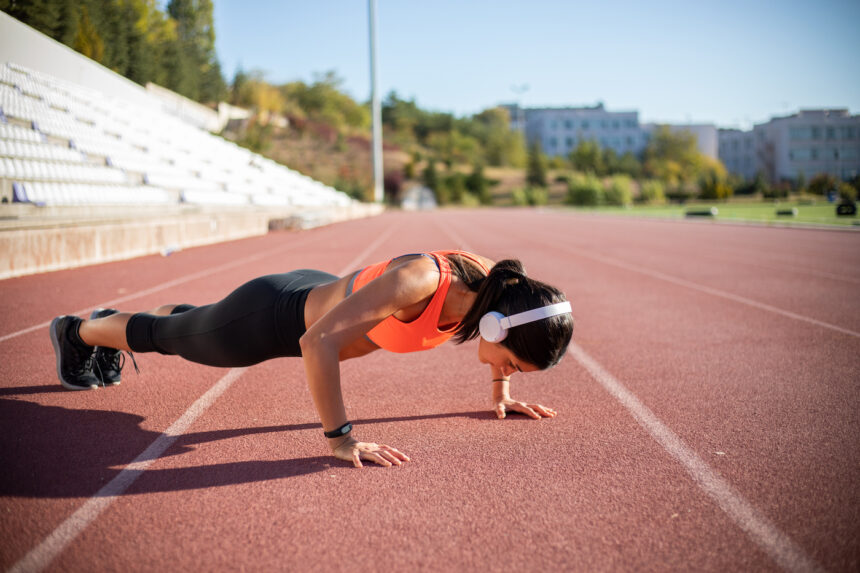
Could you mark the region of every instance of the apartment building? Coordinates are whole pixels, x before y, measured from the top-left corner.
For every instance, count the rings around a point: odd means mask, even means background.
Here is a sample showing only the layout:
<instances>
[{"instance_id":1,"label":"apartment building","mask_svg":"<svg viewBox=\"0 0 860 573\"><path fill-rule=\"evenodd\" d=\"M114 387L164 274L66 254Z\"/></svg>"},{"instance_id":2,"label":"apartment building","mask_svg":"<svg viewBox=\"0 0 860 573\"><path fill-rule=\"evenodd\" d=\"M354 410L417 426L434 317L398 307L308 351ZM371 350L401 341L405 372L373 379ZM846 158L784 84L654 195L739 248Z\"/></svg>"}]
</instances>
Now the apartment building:
<instances>
[{"instance_id":1,"label":"apartment building","mask_svg":"<svg viewBox=\"0 0 860 573\"><path fill-rule=\"evenodd\" d=\"M795 181L801 177L808 179L820 173L826 173L847 181L860 173L860 115L850 115L847 109L815 109L800 111L796 114L784 117L776 117L765 123L755 125L752 130L721 129L719 133L719 157L729 172L750 179L760 172L770 183L785 180Z\"/></svg>"},{"instance_id":2,"label":"apartment building","mask_svg":"<svg viewBox=\"0 0 860 573\"><path fill-rule=\"evenodd\" d=\"M611 148L619 155L629 152L637 155L641 154L658 124L640 124L637 111L607 111L602 103L592 107L535 108L522 108L515 104L502 106L509 110L511 129L523 132L529 143L537 141L548 156L566 156L583 141L595 141L604 149ZM700 152L710 157L717 158L718 142L716 126L710 124L669 125L673 132L686 131L695 135Z\"/></svg>"},{"instance_id":3,"label":"apartment building","mask_svg":"<svg viewBox=\"0 0 860 573\"><path fill-rule=\"evenodd\" d=\"M718 133L718 144L719 158L729 173L741 176L743 179L750 180L756 176L759 168L756 161L754 132L750 131L744 131L736 129L720 129Z\"/></svg>"},{"instance_id":4,"label":"apartment building","mask_svg":"<svg viewBox=\"0 0 860 573\"><path fill-rule=\"evenodd\" d=\"M640 126L637 111L610 112L601 104L591 107L539 108L523 108L514 104L504 106L510 113L512 129L523 131L529 143L538 141L546 154L552 156L566 156L578 146L580 142L587 140L595 141L603 148L610 148L620 155L629 152L636 154L641 153L647 142L648 134Z\"/></svg>"}]
</instances>

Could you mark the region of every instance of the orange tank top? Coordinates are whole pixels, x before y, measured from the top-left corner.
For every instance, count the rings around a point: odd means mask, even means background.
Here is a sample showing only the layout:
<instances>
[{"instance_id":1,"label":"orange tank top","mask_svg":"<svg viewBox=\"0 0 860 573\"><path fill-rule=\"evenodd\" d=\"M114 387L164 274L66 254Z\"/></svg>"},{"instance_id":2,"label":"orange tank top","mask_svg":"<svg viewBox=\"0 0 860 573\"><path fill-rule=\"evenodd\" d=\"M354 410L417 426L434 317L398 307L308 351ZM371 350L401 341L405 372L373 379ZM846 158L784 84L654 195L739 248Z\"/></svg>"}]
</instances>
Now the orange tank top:
<instances>
[{"instance_id":1,"label":"orange tank top","mask_svg":"<svg viewBox=\"0 0 860 573\"><path fill-rule=\"evenodd\" d=\"M438 323L445 299L451 283L451 267L445 255L458 254L473 261L483 269L486 274L490 270L471 253L456 251L436 251L421 254L431 257L436 263L440 273L439 283L437 289L429 303L420 316L409 322L402 322L392 315L385 319L368 332L366 336L379 347L392 352L405 353L431 349L442 344L452 337L459 323L454 324L442 331ZM390 259L367 267L355 273L347 287L347 297L384 273L389 264L396 259Z\"/></svg>"}]
</instances>

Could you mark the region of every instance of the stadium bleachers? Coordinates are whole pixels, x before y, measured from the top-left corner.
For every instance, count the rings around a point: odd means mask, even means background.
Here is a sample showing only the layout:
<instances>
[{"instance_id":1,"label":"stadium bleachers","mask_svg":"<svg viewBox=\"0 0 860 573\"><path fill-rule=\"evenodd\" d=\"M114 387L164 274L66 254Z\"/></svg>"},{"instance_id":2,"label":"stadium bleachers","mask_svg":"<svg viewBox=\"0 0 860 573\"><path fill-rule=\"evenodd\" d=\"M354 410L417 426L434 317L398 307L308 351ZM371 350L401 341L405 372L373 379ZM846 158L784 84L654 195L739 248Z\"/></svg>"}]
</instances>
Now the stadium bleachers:
<instances>
[{"instance_id":1,"label":"stadium bleachers","mask_svg":"<svg viewBox=\"0 0 860 573\"><path fill-rule=\"evenodd\" d=\"M176 204L303 207L348 206L355 202L344 194L226 140L183 122L163 111L155 100L150 107L128 103L83 86L74 85L12 63L0 64L0 183L14 189L13 200L44 205Z\"/></svg>"}]
</instances>

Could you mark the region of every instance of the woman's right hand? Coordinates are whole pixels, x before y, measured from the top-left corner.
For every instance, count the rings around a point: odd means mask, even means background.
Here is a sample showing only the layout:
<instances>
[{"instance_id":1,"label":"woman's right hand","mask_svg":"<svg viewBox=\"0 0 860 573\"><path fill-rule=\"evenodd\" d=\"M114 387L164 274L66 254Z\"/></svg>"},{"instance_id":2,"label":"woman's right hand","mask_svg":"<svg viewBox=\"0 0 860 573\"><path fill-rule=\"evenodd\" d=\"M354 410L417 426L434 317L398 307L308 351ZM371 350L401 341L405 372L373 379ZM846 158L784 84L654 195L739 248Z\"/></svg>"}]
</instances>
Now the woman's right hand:
<instances>
[{"instance_id":1,"label":"woman's right hand","mask_svg":"<svg viewBox=\"0 0 860 573\"><path fill-rule=\"evenodd\" d=\"M411 461L408 456L396 449L389 446L375 443L370 443L360 442L352 438L349 438L342 443L336 446L333 450L334 457L346 461L352 461L356 467L363 467L362 459L376 463L385 467L389 467L393 465L402 465L402 461Z\"/></svg>"}]
</instances>

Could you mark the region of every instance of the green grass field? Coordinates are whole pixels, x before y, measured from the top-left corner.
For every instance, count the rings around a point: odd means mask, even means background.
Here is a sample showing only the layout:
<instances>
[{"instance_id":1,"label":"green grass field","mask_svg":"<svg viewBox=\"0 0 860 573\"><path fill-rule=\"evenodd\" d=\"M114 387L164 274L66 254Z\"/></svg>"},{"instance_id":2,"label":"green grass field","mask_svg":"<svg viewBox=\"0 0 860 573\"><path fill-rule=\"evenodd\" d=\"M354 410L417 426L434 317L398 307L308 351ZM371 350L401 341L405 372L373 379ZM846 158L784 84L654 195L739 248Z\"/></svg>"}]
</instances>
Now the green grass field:
<instances>
[{"instance_id":1,"label":"green grass field","mask_svg":"<svg viewBox=\"0 0 860 573\"><path fill-rule=\"evenodd\" d=\"M860 217L836 217L836 205L823 202L813 204L799 204L795 202L763 203L688 203L687 205L637 206L626 208L618 207L574 208L578 211L609 214L624 216L635 216L677 218L684 218L688 209L705 209L712 206L718 208L718 215L712 220L725 221L744 221L768 223L807 225L822 225L855 226L860 230ZM789 209L794 206L799 213L795 216L780 216L776 214L778 209Z\"/></svg>"}]
</instances>

